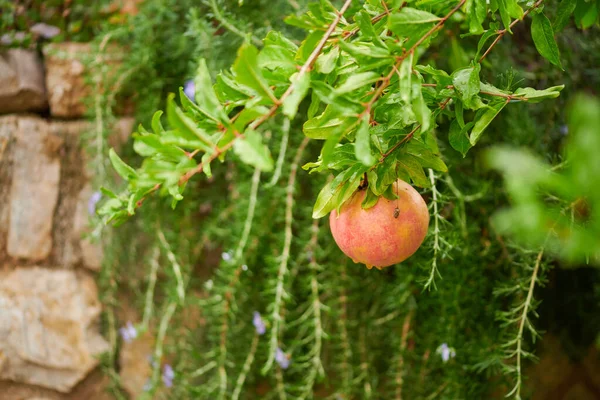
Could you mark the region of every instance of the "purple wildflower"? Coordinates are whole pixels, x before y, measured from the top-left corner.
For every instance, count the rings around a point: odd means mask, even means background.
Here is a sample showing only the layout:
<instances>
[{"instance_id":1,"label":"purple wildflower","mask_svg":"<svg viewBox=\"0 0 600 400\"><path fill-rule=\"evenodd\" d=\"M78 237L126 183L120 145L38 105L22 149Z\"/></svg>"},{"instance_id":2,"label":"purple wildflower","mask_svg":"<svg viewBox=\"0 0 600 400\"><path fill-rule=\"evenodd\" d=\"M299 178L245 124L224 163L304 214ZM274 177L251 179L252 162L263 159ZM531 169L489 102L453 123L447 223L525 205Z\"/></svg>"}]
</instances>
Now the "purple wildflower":
<instances>
[{"instance_id":1,"label":"purple wildflower","mask_svg":"<svg viewBox=\"0 0 600 400\"><path fill-rule=\"evenodd\" d=\"M173 383L173 380L175 376L174 372L172 368L169 364L165 364L163 368L162 378L163 384L167 387L172 387Z\"/></svg>"},{"instance_id":2,"label":"purple wildflower","mask_svg":"<svg viewBox=\"0 0 600 400\"><path fill-rule=\"evenodd\" d=\"M185 82L184 87L184 92L185 94L190 100L195 102L195 84L193 80L189 80Z\"/></svg>"},{"instance_id":3,"label":"purple wildflower","mask_svg":"<svg viewBox=\"0 0 600 400\"><path fill-rule=\"evenodd\" d=\"M454 358L456 355L456 353L454 349L450 347L445 343L444 343L438 347L436 351L441 357L444 363L446 363L450 358Z\"/></svg>"},{"instance_id":4,"label":"purple wildflower","mask_svg":"<svg viewBox=\"0 0 600 400\"><path fill-rule=\"evenodd\" d=\"M131 342L131 341L137 337L137 331L134 325L129 321L128 321L126 325L126 326L120 328L119 331L123 340L127 343Z\"/></svg>"},{"instance_id":5,"label":"purple wildflower","mask_svg":"<svg viewBox=\"0 0 600 400\"><path fill-rule=\"evenodd\" d=\"M282 369L286 369L289 367L290 363L290 357L279 348L276 349L275 358L276 361Z\"/></svg>"},{"instance_id":6,"label":"purple wildflower","mask_svg":"<svg viewBox=\"0 0 600 400\"><path fill-rule=\"evenodd\" d=\"M253 314L253 324L255 328L258 335L263 335L266 331L266 327L264 321L263 321L260 313L255 311Z\"/></svg>"},{"instance_id":7,"label":"purple wildflower","mask_svg":"<svg viewBox=\"0 0 600 400\"><path fill-rule=\"evenodd\" d=\"M95 215L96 211L96 207L97 203L101 200L102 196L101 192L98 192L98 191L93 193L88 201L88 212L91 216Z\"/></svg>"},{"instance_id":8,"label":"purple wildflower","mask_svg":"<svg viewBox=\"0 0 600 400\"><path fill-rule=\"evenodd\" d=\"M231 261L232 257L232 255L228 252L224 252L223 251L222 256L223 261L227 262Z\"/></svg>"},{"instance_id":9,"label":"purple wildflower","mask_svg":"<svg viewBox=\"0 0 600 400\"><path fill-rule=\"evenodd\" d=\"M44 38L47 39L53 38L59 34L61 30L57 27L43 23L36 23L30 28L30 32L31 32Z\"/></svg>"}]
</instances>

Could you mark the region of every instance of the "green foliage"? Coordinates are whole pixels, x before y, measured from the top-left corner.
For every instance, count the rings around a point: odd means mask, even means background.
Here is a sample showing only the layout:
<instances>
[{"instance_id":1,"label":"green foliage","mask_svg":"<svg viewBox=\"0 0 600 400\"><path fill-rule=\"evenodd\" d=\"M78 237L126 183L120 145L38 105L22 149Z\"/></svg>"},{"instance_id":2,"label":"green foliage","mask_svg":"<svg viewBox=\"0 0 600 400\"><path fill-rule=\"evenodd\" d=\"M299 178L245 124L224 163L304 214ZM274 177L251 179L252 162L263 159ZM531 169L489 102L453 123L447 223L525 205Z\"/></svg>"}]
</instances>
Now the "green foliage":
<instances>
[{"instance_id":1,"label":"green foliage","mask_svg":"<svg viewBox=\"0 0 600 400\"><path fill-rule=\"evenodd\" d=\"M506 179L506 187L515 205L509 209L498 212L494 219L496 227L500 232L515 235L518 240L533 247L544 246L562 258L573 263L583 263L587 261L598 263L600 256L596 243L600 230L600 220L595 212L600 206L600 192L592 183L600 173L600 167L595 150L599 148L600 102L593 98L580 97L570 107L569 136L564 161L555 168L549 166L537 157L522 150L507 148L498 148L490 151L488 159L491 166L501 171Z\"/></svg>"},{"instance_id":2,"label":"green foliage","mask_svg":"<svg viewBox=\"0 0 600 400\"><path fill-rule=\"evenodd\" d=\"M566 39L556 38L563 67L574 74L565 75L537 54L532 35L523 34L541 9L539 2L504 1L440 1L355 3L339 18L330 2L311 2L301 14L290 1L244 4L210 1L203 5L167 0L149 0L129 30L112 30L113 37L131 45L131 59L124 68L135 68L125 90L138 94L142 125L134 136L132 153L107 154L128 187L119 194L104 190L105 201L100 212L105 223L130 221L111 233L110 254L102 274L106 329L114 336L119 309L130 302L138 312L137 329L153 335L155 367L144 398L252 399L257 398L301 399L320 398L371 399L488 398L509 393L525 397L524 380L536 336L537 289L547 278L552 256L568 236L547 239L548 225L514 244L499 235L530 220L523 218L504 230L498 213L490 225L492 211L506 205L506 193L497 176L482 168L480 160L490 144L525 145L554 164L561 139L554 122L562 119L563 94L572 95L574 87L598 83L598 76L589 72L596 63L600 43L573 30L567 10L543 9L555 26L559 14ZM431 210L430 232L422 248L406 262L377 273L351 263L337 248L328 231L326 215L366 185L365 209L374 205L380 196L395 197L388 188L398 177L419 187ZM511 151L494 150L507 159L506 185L513 204L507 213L535 207L546 222L581 194L584 186L569 182L567 192L548 186L544 177L565 174L562 182L589 168L570 170L570 162L550 173L546 165ZM161 384L161 366L168 362L176 370L173 388ZM186 78L196 81L195 104L180 89ZM524 199L512 193L511 181L531 183ZM508 34L497 43L502 27L510 28L516 41L526 41L517 51ZM106 369L117 386L114 351ZM588 124L570 124L570 137L582 129ZM274 22L289 14L290 29ZM208 179L192 179L201 171ZM587 153L576 157L593 162ZM179 91L179 103L170 94Z\"/></svg>"}]
</instances>

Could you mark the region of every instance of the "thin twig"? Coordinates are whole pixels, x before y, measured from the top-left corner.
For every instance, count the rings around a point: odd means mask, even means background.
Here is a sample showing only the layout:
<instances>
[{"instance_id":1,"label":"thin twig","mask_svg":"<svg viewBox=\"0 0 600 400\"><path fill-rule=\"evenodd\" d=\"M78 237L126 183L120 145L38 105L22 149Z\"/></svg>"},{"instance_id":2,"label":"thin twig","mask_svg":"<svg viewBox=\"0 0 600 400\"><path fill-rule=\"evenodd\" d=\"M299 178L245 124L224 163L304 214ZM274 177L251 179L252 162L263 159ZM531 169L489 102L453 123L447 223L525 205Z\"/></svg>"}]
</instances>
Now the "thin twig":
<instances>
[{"instance_id":1,"label":"thin twig","mask_svg":"<svg viewBox=\"0 0 600 400\"><path fill-rule=\"evenodd\" d=\"M532 11L537 8L542 4L544 0L538 0L532 7L525 11L521 19L516 19L509 25L508 29L503 29L497 32L497 36L495 39L485 52L480 58L478 62L481 63L483 59L487 56L492 49L512 27L522 20Z\"/></svg>"},{"instance_id":2,"label":"thin twig","mask_svg":"<svg viewBox=\"0 0 600 400\"><path fill-rule=\"evenodd\" d=\"M466 0L461 0L459 4L454 8L444 17L443 17L424 35L407 51L401 56L397 56L396 62L389 73L385 77L381 79L381 83L370 100L365 106L365 110L359 115L358 119L360 120L362 116L370 114L372 107L382 94L384 90L388 87L394 74L396 73L403 62L407 58L430 36L442 27L449 18L463 6Z\"/></svg>"}]
</instances>

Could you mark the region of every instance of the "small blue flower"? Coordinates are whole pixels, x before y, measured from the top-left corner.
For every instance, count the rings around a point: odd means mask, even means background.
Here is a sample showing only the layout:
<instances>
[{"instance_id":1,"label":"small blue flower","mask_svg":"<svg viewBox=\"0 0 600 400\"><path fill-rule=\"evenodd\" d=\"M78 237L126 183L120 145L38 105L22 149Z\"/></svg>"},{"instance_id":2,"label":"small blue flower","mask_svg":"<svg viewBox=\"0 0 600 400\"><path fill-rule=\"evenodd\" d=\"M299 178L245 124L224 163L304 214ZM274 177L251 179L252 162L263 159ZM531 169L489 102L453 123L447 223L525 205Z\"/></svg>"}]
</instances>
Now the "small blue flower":
<instances>
[{"instance_id":1,"label":"small blue flower","mask_svg":"<svg viewBox=\"0 0 600 400\"><path fill-rule=\"evenodd\" d=\"M454 358L456 355L456 353L454 349L450 347L445 343L443 343L437 348L436 353L440 355L444 363L446 363L450 358Z\"/></svg>"},{"instance_id":2,"label":"small blue flower","mask_svg":"<svg viewBox=\"0 0 600 400\"><path fill-rule=\"evenodd\" d=\"M563 124L559 128L560 133L564 136L568 135L569 130L568 126Z\"/></svg>"},{"instance_id":3,"label":"small blue flower","mask_svg":"<svg viewBox=\"0 0 600 400\"><path fill-rule=\"evenodd\" d=\"M263 335L266 331L266 327L264 321L263 321L260 313L255 311L253 314L253 324L255 328L258 335Z\"/></svg>"},{"instance_id":4,"label":"small blue flower","mask_svg":"<svg viewBox=\"0 0 600 400\"><path fill-rule=\"evenodd\" d=\"M226 262L228 262L232 260L232 255L228 252L223 252L222 255L222 259Z\"/></svg>"},{"instance_id":5,"label":"small blue flower","mask_svg":"<svg viewBox=\"0 0 600 400\"><path fill-rule=\"evenodd\" d=\"M97 203L101 200L102 196L101 192L94 192L88 201L88 212L91 216L95 215Z\"/></svg>"},{"instance_id":6,"label":"small blue flower","mask_svg":"<svg viewBox=\"0 0 600 400\"><path fill-rule=\"evenodd\" d=\"M131 322L132 321L128 321L126 325L126 326L120 328L119 331L123 340L127 343L131 342L132 340L136 338L138 333L135 327Z\"/></svg>"},{"instance_id":7,"label":"small blue flower","mask_svg":"<svg viewBox=\"0 0 600 400\"><path fill-rule=\"evenodd\" d=\"M189 80L185 82L184 87L184 92L185 94L190 100L195 102L195 84L193 80Z\"/></svg>"},{"instance_id":8,"label":"small blue flower","mask_svg":"<svg viewBox=\"0 0 600 400\"><path fill-rule=\"evenodd\" d=\"M285 353L279 348L276 349L275 358L276 361L282 369L287 369L289 366L291 361L291 357Z\"/></svg>"},{"instance_id":9,"label":"small blue flower","mask_svg":"<svg viewBox=\"0 0 600 400\"><path fill-rule=\"evenodd\" d=\"M172 387L173 383L173 380L175 376L174 372L172 368L169 364L165 364L163 368L162 378L163 384L167 387Z\"/></svg>"}]
</instances>

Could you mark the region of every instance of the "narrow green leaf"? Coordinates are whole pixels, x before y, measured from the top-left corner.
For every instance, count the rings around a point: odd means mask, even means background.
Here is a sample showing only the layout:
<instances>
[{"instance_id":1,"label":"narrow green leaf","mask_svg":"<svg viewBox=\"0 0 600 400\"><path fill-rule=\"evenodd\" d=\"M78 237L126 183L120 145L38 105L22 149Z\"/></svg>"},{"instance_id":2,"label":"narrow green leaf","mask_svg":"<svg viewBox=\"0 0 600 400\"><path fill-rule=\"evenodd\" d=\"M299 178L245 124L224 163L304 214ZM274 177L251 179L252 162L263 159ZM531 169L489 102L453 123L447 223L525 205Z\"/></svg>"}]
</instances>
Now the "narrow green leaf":
<instances>
[{"instance_id":1,"label":"narrow green leaf","mask_svg":"<svg viewBox=\"0 0 600 400\"><path fill-rule=\"evenodd\" d=\"M202 58L199 63L194 80L195 86L199 90L196 90L195 98L198 110L212 120L225 125L229 123L229 119L224 110L215 93L209 71L205 59Z\"/></svg>"},{"instance_id":2,"label":"narrow green leaf","mask_svg":"<svg viewBox=\"0 0 600 400\"><path fill-rule=\"evenodd\" d=\"M447 172L448 168L444 162L431 148L421 141L417 139L412 139L406 146L404 150L405 153L410 155L417 159L421 165L425 168L430 168L440 172Z\"/></svg>"},{"instance_id":3,"label":"narrow green leaf","mask_svg":"<svg viewBox=\"0 0 600 400\"><path fill-rule=\"evenodd\" d=\"M531 32L534 43L539 53L550 62L563 70L558 47L554 38L554 33L549 19L542 13L533 14L533 19L531 27Z\"/></svg>"},{"instance_id":4,"label":"narrow green leaf","mask_svg":"<svg viewBox=\"0 0 600 400\"><path fill-rule=\"evenodd\" d=\"M469 33L476 35L482 34L484 30L482 25L485 20L487 13L487 7L485 1L473 0L468 0L466 6L469 23Z\"/></svg>"},{"instance_id":5,"label":"narrow green leaf","mask_svg":"<svg viewBox=\"0 0 600 400\"><path fill-rule=\"evenodd\" d=\"M366 196L361 204L361 207L366 210L371 208L376 205L379 200L380 197L374 194L372 190L369 188L367 188Z\"/></svg>"},{"instance_id":6,"label":"narrow green leaf","mask_svg":"<svg viewBox=\"0 0 600 400\"><path fill-rule=\"evenodd\" d=\"M480 83L479 74L481 66L478 62L475 66L461 69L456 71L452 74L454 88L459 94L466 106L470 106L474 97L480 92Z\"/></svg>"},{"instance_id":7,"label":"narrow green leaf","mask_svg":"<svg viewBox=\"0 0 600 400\"><path fill-rule=\"evenodd\" d=\"M310 74L311 73L307 72L298 79L298 73L294 74L290 79L292 85L294 85L293 91L291 93L283 102L283 114L287 116L291 119L294 118L298 110L299 105L306 95L310 86Z\"/></svg>"},{"instance_id":8,"label":"narrow green leaf","mask_svg":"<svg viewBox=\"0 0 600 400\"><path fill-rule=\"evenodd\" d=\"M138 176L137 172L129 166L117 155L112 147L109 151L109 156L111 163L115 169L118 174L126 181L130 181L137 178Z\"/></svg>"},{"instance_id":9,"label":"narrow green leaf","mask_svg":"<svg viewBox=\"0 0 600 400\"><path fill-rule=\"evenodd\" d=\"M482 35L478 42L477 51L473 59L478 61L482 54L482 51L484 47L489 40L491 38L497 36L497 30L498 24L492 24L494 23L490 24L490 28ZM491 26L494 25L494 27Z\"/></svg>"},{"instance_id":10,"label":"narrow green leaf","mask_svg":"<svg viewBox=\"0 0 600 400\"><path fill-rule=\"evenodd\" d=\"M355 146L355 150L356 158L362 163L367 166L372 166L376 161L376 160L371 151L369 125L369 117L367 114L362 120L357 131L356 135Z\"/></svg>"},{"instance_id":11,"label":"narrow green leaf","mask_svg":"<svg viewBox=\"0 0 600 400\"><path fill-rule=\"evenodd\" d=\"M159 110L154 113L151 124L153 130L156 135L160 135L164 132L164 128L162 127L161 120L162 114L163 116L163 111Z\"/></svg>"},{"instance_id":12,"label":"narrow green leaf","mask_svg":"<svg viewBox=\"0 0 600 400\"><path fill-rule=\"evenodd\" d=\"M420 134L428 131L431 125L431 111L428 107L423 96L422 91L421 81L417 77L413 77L412 94L413 99L412 102L412 108L417 120L421 126L417 132Z\"/></svg>"},{"instance_id":13,"label":"narrow green leaf","mask_svg":"<svg viewBox=\"0 0 600 400\"><path fill-rule=\"evenodd\" d=\"M562 0L559 5L557 11L553 25L553 31L556 33L562 31L568 23L571 16L575 10L577 4L577 0Z\"/></svg>"},{"instance_id":14,"label":"narrow green leaf","mask_svg":"<svg viewBox=\"0 0 600 400\"><path fill-rule=\"evenodd\" d=\"M171 93L167 100L167 117L170 124L179 134L192 141L196 136L203 144L202 149L206 151L211 150L214 146L209 135L201 128L176 105L173 98L174 97Z\"/></svg>"},{"instance_id":15,"label":"narrow green leaf","mask_svg":"<svg viewBox=\"0 0 600 400\"><path fill-rule=\"evenodd\" d=\"M411 99L412 80L413 52L407 57L405 58L399 68L399 84L401 99L407 104L409 104Z\"/></svg>"},{"instance_id":16,"label":"narrow green leaf","mask_svg":"<svg viewBox=\"0 0 600 400\"><path fill-rule=\"evenodd\" d=\"M334 69L337 63L340 53L339 46L332 46L328 52L321 53L317 59L315 65L316 70L318 73L327 74L331 73Z\"/></svg>"},{"instance_id":17,"label":"narrow green leaf","mask_svg":"<svg viewBox=\"0 0 600 400\"><path fill-rule=\"evenodd\" d=\"M363 9L355 15L355 19L361 34L364 38L374 41L377 46L385 48L386 47L380 36L378 35L373 26L371 20L371 16Z\"/></svg>"},{"instance_id":18,"label":"narrow green leaf","mask_svg":"<svg viewBox=\"0 0 600 400\"><path fill-rule=\"evenodd\" d=\"M531 103L536 103L548 99L556 98L560 95L560 91L564 88L564 85L551 87L543 90L538 90L531 88L520 88L514 92L514 95L519 96L525 97Z\"/></svg>"},{"instance_id":19,"label":"narrow green leaf","mask_svg":"<svg viewBox=\"0 0 600 400\"><path fill-rule=\"evenodd\" d=\"M327 106L322 114L305 122L303 126L303 131L306 136L312 139L327 139L336 132L341 131L343 132L350 124L349 118L342 116L331 106Z\"/></svg>"},{"instance_id":20,"label":"narrow green leaf","mask_svg":"<svg viewBox=\"0 0 600 400\"><path fill-rule=\"evenodd\" d=\"M425 11L409 7L404 7L398 12L392 14L388 19L388 26L394 33L407 38L415 25L432 24L437 22L441 19L435 15Z\"/></svg>"},{"instance_id":21,"label":"narrow green leaf","mask_svg":"<svg viewBox=\"0 0 600 400\"><path fill-rule=\"evenodd\" d=\"M483 132L500 112L504 108L507 103L504 101L499 102L494 105L490 105L490 108L484 111L476 120L472 130L469 137L470 142L473 146L478 142ZM478 114L482 111L483 110L479 110Z\"/></svg>"},{"instance_id":22,"label":"narrow green leaf","mask_svg":"<svg viewBox=\"0 0 600 400\"><path fill-rule=\"evenodd\" d=\"M371 71L351 75L347 78L345 82L335 89L335 94L340 95L348 93L367 86L370 88L372 83L376 82L380 77L378 73Z\"/></svg>"},{"instance_id":23,"label":"narrow green leaf","mask_svg":"<svg viewBox=\"0 0 600 400\"><path fill-rule=\"evenodd\" d=\"M461 127L458 120L453 120L450 126L449 137L449 141L451 145L454 149L458 151L465 157L467 152L472 146L467 133L469 129L473 127L474 123L472 122Z\"/></svg>"},{"instance_id":24,"label":"narrow green leaf","mask_svg":"<svg viewBox=\"0 0 600 400\"><path fill-rule=\"evenodd\" d=\"M263 144L261 135L255 131L250 129L245 132L245 137L237 139L233 147L234 151L244 163L248 164L267 172L273 170L273 161L269 150L267 146Z\"/></svg>"},{"instance_id":25,"label":"narrow green leaf","mask_svg":"<svg viewBox=\"0 0 600 400\"><path fill-rule=\"evenodd\" d=\"M421 164L418 159L409 154L401 154L398 158L398 170L402 169L407 173L414 184L420 187L430 187L431 185L430 181L426 177Z\"/></svg>"},{"instance_id":26,"label":"narrow green leaf","mask_svg":"<svg viewBox=\"0 0 600 400\"><path fill-rule=\"evenodd\" d=\"M258 51L255 47L248 43L245 43L239 48L237 57L232 68L236 75L237 80L241 83L253 89L261 96L268 99L274 100L275 97L271 89L263 76L258 63Z\"/></svg>"}]
</instances>

